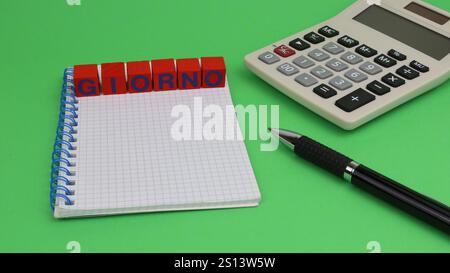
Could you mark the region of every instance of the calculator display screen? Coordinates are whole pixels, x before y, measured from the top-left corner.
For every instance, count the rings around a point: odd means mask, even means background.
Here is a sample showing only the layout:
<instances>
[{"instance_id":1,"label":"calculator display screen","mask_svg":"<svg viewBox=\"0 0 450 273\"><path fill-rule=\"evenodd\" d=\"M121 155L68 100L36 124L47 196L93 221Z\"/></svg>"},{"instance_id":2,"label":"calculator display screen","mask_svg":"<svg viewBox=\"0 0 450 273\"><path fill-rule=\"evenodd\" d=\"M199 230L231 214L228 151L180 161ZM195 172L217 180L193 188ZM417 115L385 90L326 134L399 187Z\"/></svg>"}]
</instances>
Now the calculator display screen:
<instances>
[{"instance_id":1,"label":"calculator display screen","mask_svg":"<svg viewBox=\"0 0 450 273\"><path fill-rule=\"evenodd\" d=\"M385 34L409 46L410 46L435 59L440 60L447 56L450 52L450 38L440 34L412 21L376 5L372 5L353 19L365 25Z\"/></svg>"}]
</instances>

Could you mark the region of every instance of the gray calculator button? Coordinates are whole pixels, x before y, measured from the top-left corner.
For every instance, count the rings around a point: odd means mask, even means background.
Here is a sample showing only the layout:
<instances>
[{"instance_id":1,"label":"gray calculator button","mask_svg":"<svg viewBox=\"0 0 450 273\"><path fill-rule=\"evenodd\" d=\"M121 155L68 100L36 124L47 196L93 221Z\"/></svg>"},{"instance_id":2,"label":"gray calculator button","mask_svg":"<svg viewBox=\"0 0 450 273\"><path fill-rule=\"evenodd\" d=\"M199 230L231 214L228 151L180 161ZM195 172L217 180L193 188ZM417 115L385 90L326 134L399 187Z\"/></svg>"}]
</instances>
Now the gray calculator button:
<instances>
[{"instance_id":1,"label":"gray calculator button","mask_svg":"<svg viewBox=\"0 0 450 273\"><path fill-rule=\"evenodd\" d=\"M317 66L311 70L311 74L312 74L320 79L325 79L330 77L334 74L329 70L327 69L322 66Z\"/></svg>"},{"instance_id":2,"label":"gray calculator button","mask_svg":"<svg viewBox=\"0 0 450 273\"><path fill-rule=\"evenodd\" d=\"M337 76L332 79L331 79L329 83L334 87L342 91L343 90L345 90L353 86L351 82L339 76Z\"/></svg>"},{"instance_id":3,"label":"gray calculator button","mask_svg":"<svg viewBox=\"0 0 450 273\"><path fill-rule=\"evenodd\" d=\"M331 42L330 42L323 46L323 48L324 50L332 54L338 54L343 52L344 50L344 48L335 43Z\"/></svg>"},{"instance_id":4,"label":"gray calculator button","mask_svg":"<svg viewBox=\"0 0 450 273\"><path fill-rule=\"evenodd\" d=\"M367 75L362 72L355 69L352 69L345 73L345 77L346 77L351 80L357 83L361 82L367 79L368 79Z\"/></svg>"},{"instance_id":5,"label":"gray calculator button","mask_svg":"<svg viewBox=\"0 0 450 273\"><path fill-rule=\"evenodd\" d=\"M356 54L351 52L345 52L341 57L341 59L345 61L350 64L355 64L359 63L363 61L363 58Z\"/></svg>"},{"instance_id":6,"label":"gray calculator button","mask_svg":"<svg viewBox=\"0 0 450 273\"><path fill-rule=\"evenodd\" d=\"M309 59L303 56L301 56L293 60L293 63L302 68L308 68L314 65L315 63Z\"/></svg>"},{"instance_id":7,"label":"gray calculator button","mask_svg":"<svg viewBox=\"0 0 450 273\"><path fill-rule=\"evenodd\" d=\"M306 87L312 86L313 85L319 82L311 75L305 73L296 77L295 80L302 85Z\"/></svg>"},{"instance_id":8,"label":"gray calculator button","mask_svg":"<svg viewBox=\"0 0 450 273\"><path fill-rule=\"evenodd\" d=\"M359 68L363 71L371 75L374 75L380 73L382 70L383 69L379 66L370 62L364 62Z\"/></svg>"},{"instance_id":9,"label":"gray calculator button","mask_svg":"<svg viewBox=\"0 0 450 273\"><path fill-rule=\"evenodd\" d=\"M343 61L336 59L332 59L326 63L326 66L337 72L343 71L344 70L348 68L348 65L343 62Z\"/></svg>"},{"instance_id":10,"label":"gray calculator button","mask_svg":"<svg viewBox=\"0 0 450 273\"><path fill-rule=\"evenodd\" d=\"M285 63L281 65L276 69L280 72L287 76L290 76L299 72L299 70L294 66L288 63Z\"/></svg>"},{"instance_id":11,"label":"gray calculator button","mask_svg":"<svg viewBox=\"0 0 450 273\"><path fill-rule=\"evenodd\" d=\"M309 56L310 57L317 61L323 61L331 57L326 53L318 49L314 49L308 54Z\"/></svg>"},{"instance_id":12,"label":"gray calculator button","mask_svg":"<svg viewBox=\"0 0 450 273\"><path fill-rule=\"evenodd\" d=\"M267 64L272 64L277 62L280 61L280 58L274 54L270 52L266 52L262 54L258 57L261 61L262 61Z\"/></svg>"}]
</instances>

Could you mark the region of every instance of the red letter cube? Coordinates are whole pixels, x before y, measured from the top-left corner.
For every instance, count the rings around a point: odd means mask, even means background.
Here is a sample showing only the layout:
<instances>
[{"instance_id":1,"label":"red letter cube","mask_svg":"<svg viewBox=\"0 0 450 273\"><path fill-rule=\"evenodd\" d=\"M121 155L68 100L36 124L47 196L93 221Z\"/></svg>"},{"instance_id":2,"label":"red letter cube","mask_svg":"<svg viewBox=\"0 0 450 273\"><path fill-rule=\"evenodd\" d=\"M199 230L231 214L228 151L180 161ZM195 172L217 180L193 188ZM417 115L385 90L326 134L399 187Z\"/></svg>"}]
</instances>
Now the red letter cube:
<instances>
[{"instance_id":1,"label":"red letter cube","mask_svg":"<svg viewBox=\"0 0 450 273\"><path fill-rule=\"evenodd\" d=\"M202 75L202 88L211 88L224 87L226 78L226 69L224 59L223 57L201 57Z\"/></svg>"},{"instance_id":2,"label":"red letter cube","mask_svg":"<svg viewBox=\"0 0 450 273\"><path fill-rule=\"evenodd\" d=\"M122 94L127 93L126 81L125 74L125 67L123 62L119 62L117 63L109 63L101 64L101 68L102 90L104 95L118 94Z\"/></svg>"},{"instance_id":3,"label":"red letter cube","mask_svg":"<svg viewBox=\"0 0 450 273\"><path fill-rule=\"evenodd\" d=\"M93 64L88 65L74 65L74 87L75 93L77 97L90 96L96 96L100 95L98 72L97 65Z\"/></svg>"},{"instance_id":4,"label":"red letter cube","mask_svg":"<svg viewBox=\"0 0 450 273\"><path fill-rule=\"evenodd\" d=\"M141 61L137 62L128 62L127 65L128 90L131 93L148 92L152 90L152 83L150 63L149 61Z\"/></svg>"},{"instance_id":5,"label":"red letter cube","mask_svg":"<svg viewBox=\"0 0 450 273\"><path fill-rule=\"evenodd\" d=\"M189 59L177 59L176 62L177 66L178 84L178 89L195 89L201 87L201 69L198 58L191 58Z\"/></svg>"},{"instance_id":6,"label":"red letter cube","mask_svg":"<svg viewBox=\"0 0 450 273\"><path fill-rule=\"evenodd\" d=\"M173 90L177 89L177 78L175 64L173 59L164 59L160 60L154 60L150 63L152 64L154 88L155 91L169 90Z\"/></svg>"}]
</instances>

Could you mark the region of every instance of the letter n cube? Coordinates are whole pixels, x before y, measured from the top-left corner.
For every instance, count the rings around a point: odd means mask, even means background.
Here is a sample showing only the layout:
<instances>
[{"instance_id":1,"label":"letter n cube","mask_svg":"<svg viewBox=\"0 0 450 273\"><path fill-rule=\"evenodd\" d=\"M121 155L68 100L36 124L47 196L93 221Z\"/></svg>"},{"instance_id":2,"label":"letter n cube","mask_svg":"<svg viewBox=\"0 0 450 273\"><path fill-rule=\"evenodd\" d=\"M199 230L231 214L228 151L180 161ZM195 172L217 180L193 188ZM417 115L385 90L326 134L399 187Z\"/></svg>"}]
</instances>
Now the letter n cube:
<instances>
[{"instance_id":1,"label":"letter n cube","mask_svg":"<svg viewBox=\"0 0 450 273\"><path fill-rule=\"evenodd\" d=\"M188 59L177 59L176 62L177 66L178 82L178 89L196 89L201 87L201 69L199 59L195 58Z\"/></svg>"}]
</instances>

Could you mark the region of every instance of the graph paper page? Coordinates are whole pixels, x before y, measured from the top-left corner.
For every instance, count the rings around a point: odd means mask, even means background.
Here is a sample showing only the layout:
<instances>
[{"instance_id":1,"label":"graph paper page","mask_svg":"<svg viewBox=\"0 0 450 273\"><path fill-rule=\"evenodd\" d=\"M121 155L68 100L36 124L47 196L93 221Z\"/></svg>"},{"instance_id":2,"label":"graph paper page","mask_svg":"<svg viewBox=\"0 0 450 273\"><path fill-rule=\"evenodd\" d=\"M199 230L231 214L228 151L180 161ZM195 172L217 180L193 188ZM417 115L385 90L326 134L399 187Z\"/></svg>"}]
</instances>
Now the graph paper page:
<instances>
[{"instance_id":1,"label":"graph paper page","mask_svg":"<svg viewBox=\"0 0 450 273\"><path fill-rule=\"evenodd\" d=\"M203 207L218 207L242 201L259 202L260 194L244 143L240 141L202 140L176 141L171 134L171 128L178 117L172 117L171 112L175 105L187 105L191 110L192 120L201 118L202 112L194 111L195 98L201 98L203 108L211 104L220 106L225 116L226 107L232 105L229 89L226 87L217 89L180 90L174 91L89 97L79 98L76 170L75 205L71 206L60 205L63 209L78 210L106 210L150 207L156 210L164 210ZM192 137L202 131L202 126L195 126L191 123ZM237 124L236 116L232 114L233 122ZM203 118L204 125L209 118Z\"/></svg>"}]
</instances>

